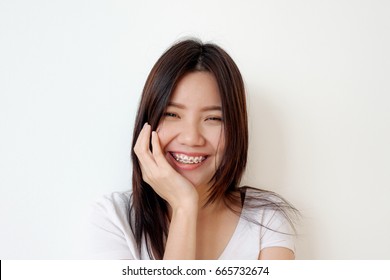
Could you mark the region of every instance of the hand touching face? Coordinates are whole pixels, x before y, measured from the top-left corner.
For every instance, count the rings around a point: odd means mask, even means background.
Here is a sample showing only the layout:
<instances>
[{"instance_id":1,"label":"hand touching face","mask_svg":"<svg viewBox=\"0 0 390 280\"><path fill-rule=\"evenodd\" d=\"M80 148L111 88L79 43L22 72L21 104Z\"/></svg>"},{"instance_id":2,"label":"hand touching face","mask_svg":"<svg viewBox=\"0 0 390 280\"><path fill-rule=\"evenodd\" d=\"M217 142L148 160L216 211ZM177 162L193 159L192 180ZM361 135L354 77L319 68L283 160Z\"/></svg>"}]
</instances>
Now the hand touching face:
<instances>
[{"instance_id":1,"label":"hand touching face","mask_svg":"<svg viewBox=\"0 0 390 280\"><path fill-rule=\"evenodd\" d=\"M146 123L140 133L134 147L134 151L138 158L140 165L143 180L149 184L159 196L168 202L173 209L177 209L183 206L187 207L193 205L197 205L198 199L198 194L192 184L184 177L174 170L167 161L161 148L157 132L151 130L151 126ZM149 149L150 142L152 146L152 150Z\"/></svg>"}]
</instances>

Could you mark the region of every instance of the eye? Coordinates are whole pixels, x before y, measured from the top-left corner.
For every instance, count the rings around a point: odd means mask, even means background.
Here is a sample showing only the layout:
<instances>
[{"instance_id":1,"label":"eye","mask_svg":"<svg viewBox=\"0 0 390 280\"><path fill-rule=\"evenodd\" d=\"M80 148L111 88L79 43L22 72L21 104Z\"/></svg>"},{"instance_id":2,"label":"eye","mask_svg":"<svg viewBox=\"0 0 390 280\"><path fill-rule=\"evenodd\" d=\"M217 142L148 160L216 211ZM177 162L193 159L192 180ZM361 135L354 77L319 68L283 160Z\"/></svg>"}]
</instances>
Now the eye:
<instances>
[{"instance_id":1,"label":"eye","mask_svg":"<svg viewBox=\"0 0 390 280\"><path fill-rule=\"evenodd\" d=\"M213 116L211 117L209 117L205 120L220 122L222 122L222 118L221 117Z\"/></svg>"},{"instance_id":2,"label":"eye","mask_svg":"<svg viewBox=\"0 0 390 280\"><path fill-rule=\"evenodd\" d=\"M165 117L175 118L179 118L179 116L175 113L170 112L166 112L162 115Z\"/></svg>"}]
</instances>

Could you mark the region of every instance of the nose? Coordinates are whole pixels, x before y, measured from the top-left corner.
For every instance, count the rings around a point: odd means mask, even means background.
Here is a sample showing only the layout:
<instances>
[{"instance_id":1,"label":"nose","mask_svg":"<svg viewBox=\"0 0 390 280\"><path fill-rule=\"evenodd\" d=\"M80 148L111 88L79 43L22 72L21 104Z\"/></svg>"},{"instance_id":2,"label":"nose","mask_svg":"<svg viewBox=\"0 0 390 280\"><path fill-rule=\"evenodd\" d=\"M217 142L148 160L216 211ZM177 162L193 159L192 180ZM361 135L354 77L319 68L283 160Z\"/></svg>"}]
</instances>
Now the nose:
<instances>
[{"instance_id":1,"label":"nose","mask_svg":"<svg viewBox=\"0 0 390 280\"><path fill-rule=\"evenodd\" d=\"M201 126L200 128L199 125L195 123L183 123L180 128L180 132L178 136L178 142L183 145L192 146L200 146L204 145L206 141L202 132Z\"/></svg>"}]
</instances>

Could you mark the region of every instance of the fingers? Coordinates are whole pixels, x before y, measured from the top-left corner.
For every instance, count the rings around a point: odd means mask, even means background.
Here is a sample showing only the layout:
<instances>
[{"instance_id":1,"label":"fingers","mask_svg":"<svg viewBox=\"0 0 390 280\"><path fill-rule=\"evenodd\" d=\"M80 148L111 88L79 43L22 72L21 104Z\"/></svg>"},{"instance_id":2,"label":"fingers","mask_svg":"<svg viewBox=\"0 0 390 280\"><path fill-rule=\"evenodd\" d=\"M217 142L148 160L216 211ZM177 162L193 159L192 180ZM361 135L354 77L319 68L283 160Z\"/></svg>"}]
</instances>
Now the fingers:
<instances>
[{"instance_id":1,"label":"fingers","mask_svg":"<svg viewBox=\"0 0 390 280\"><path fill-rule=\"evenodd\" d=\"M152 154L149 147L150 143L150 136L151 126L146 123L142 129L137 139L136 143L134 147L134 151L139 161L141 169L143 176L149 177L149 173L150 175L153 169L153 168L156 164L155 162Z\"/></svg>"},{"instance_id":2,"label":"fingers","mask_svg":"<svg viewBox=\"0 0 390 280\"><path fill-rule=\"evenodd\" d=\"M141 164L146 165L150 164L151 159L157 165L163 164L161 165L167 164L164 154L161 147L158 135L156 131L151 132L151 126L148 124L146 122L140 133L134 148L134 150ZM149 146L150 140L152 145L152 152Z\"/></svg>"},{"instance_id":3,"label":"fingers","mask_svg":"<svg viewBox=\"0 0 390 280\"><path fill-rule=\"evenodd\" d=\"M152 152L154 159L156 162L158 166L162 167L166 164L168 164L165 157L161 147L158 135L156 131L153 131L152 134L152 146L153 150Z\"/></svg>"},{"instance_id":4,"label":"fingers","mask_svg":"<svg viewBox=\"0 0 390 280\"><path fill-rule=\"evenodd\" d=\"M151 127L149 124L145 123L139 135L135 145L134 148L134 150L137 155L143 153L150 153L149 145L150 141L150 135Z\"/></svg>"},{"instance_id":5,"label":"fingers","mask_svg":"<svg viewBox=\"0 0 390 280\"><path fill-rule=\"evenodd\" d=\"M148 124L146 122L140 133L134 147L134 151L139 161L142 173L148 177L153 174L157 171L161 171L161 168L170 169L171 167L167 161L161 147L158 135L156 131L151 132L151 126ZM152 145L152 152L150 149L150 141Z\"/></svg>"}]
</instances>

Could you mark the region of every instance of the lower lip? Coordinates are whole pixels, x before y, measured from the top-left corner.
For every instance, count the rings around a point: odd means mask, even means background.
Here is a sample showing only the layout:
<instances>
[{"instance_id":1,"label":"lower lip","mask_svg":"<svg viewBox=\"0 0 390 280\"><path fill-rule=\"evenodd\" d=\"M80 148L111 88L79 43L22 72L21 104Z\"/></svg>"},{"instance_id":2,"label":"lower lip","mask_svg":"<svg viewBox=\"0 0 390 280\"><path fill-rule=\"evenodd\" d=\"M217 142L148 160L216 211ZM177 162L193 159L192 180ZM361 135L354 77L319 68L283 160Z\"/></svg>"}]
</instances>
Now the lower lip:
<instances>
[{"instance_id":1,"label":"lower lip","mask_svg":"<svg viewBox=\"0 0 390 280\"><path fill-rule=\"evenodd\" d=\"M168 153L170 157L172 162L180 169L185 170L193 170L201 166L209 158L207 158L201 162L192 164L187 164L179 162L175 159L171 153Z\"/></svg>"}]
</instances>

